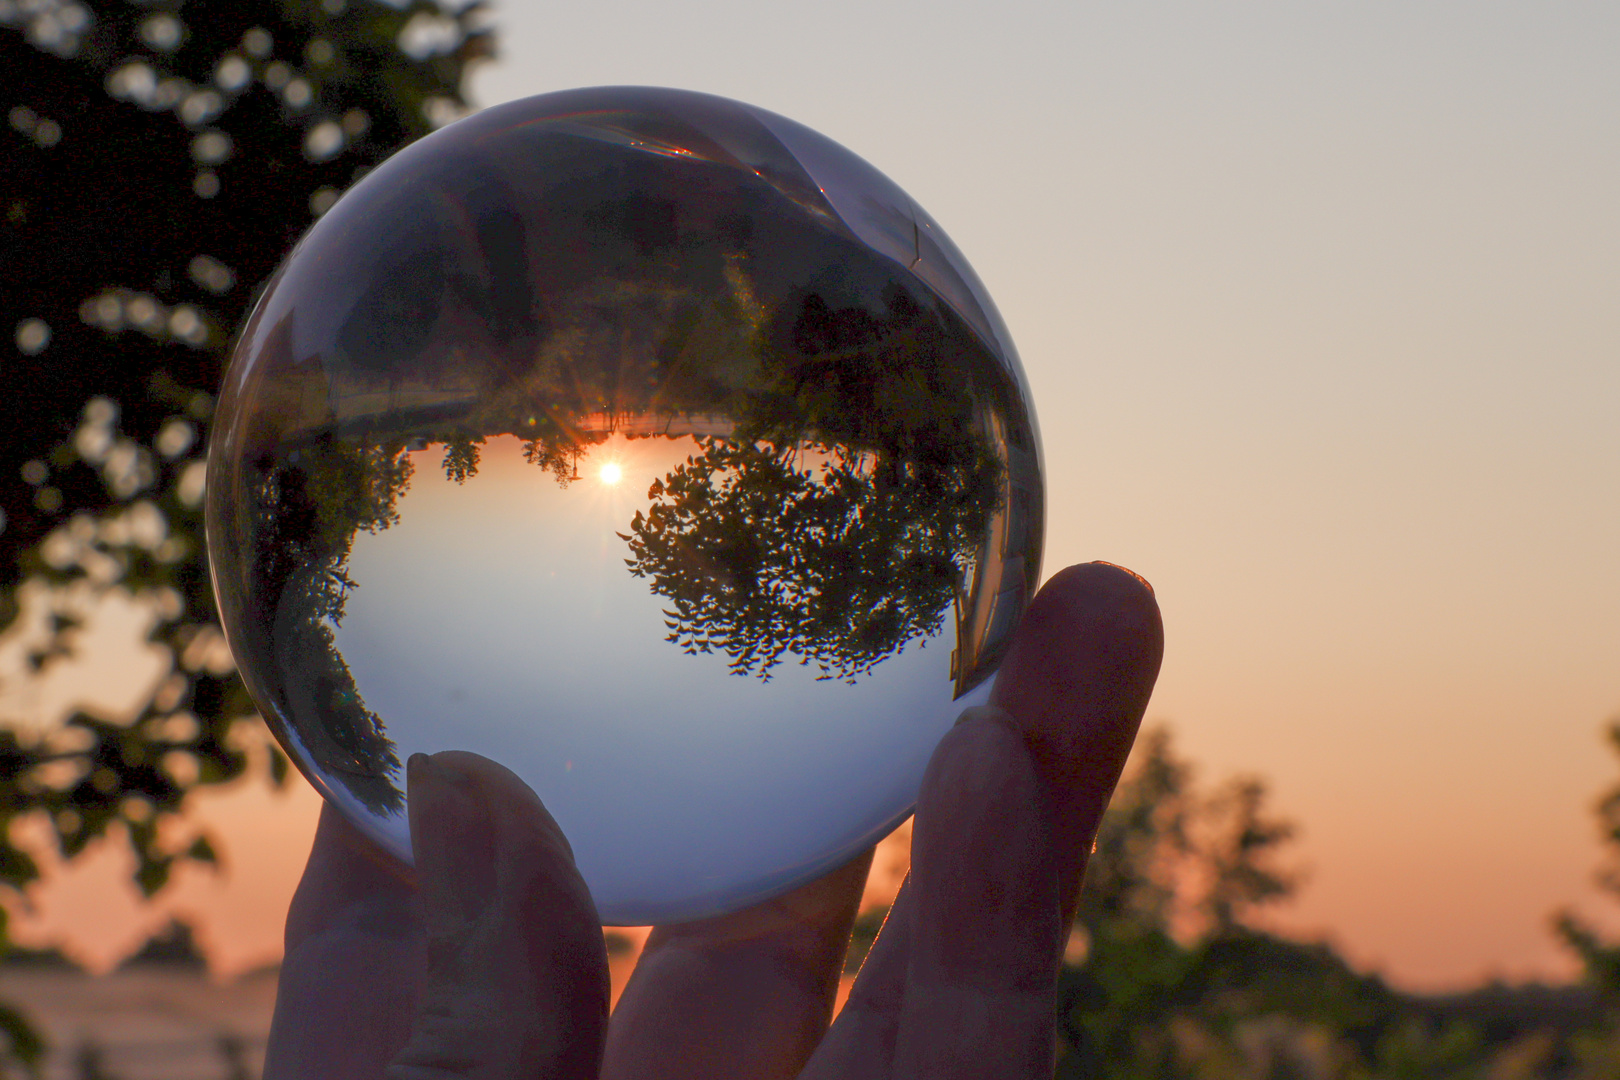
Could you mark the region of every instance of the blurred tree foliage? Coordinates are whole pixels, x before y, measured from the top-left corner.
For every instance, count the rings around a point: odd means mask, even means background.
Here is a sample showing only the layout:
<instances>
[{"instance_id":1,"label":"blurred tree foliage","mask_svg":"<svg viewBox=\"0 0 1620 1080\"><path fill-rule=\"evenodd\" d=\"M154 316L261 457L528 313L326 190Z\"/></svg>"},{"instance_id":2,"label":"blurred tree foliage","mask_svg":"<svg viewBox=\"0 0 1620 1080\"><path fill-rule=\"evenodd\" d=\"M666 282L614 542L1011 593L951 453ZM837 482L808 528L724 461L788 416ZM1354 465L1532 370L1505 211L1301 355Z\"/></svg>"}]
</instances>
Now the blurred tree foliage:
<instances>
[{"instance_id":1,"label":"blurred tree foliage","mask_svg":"<svg viewBox=\"0 0 1620 1080\"><path fill-rule=\"evenodd\" d=\"M1429 997L1401 993L1373 975L1357 972L1329 946L1287 940L1253 927L1249 919L1265 905L1289 897L1297 879L1279 860L1293 829L1268 814L1261 782L1240 777L1206 798L1163 731L1144 733L1132 770L1117 792L1100 831L1059 985L1060 1059L1056 1075L1066 1080L1500 1080L1537 1078L1579 1080L1620 1077L1613 1027L1606 1027L1590 993L1580 988L1488 985L1457 995ZM1602 945L1587 931L1595 979L1610 996L1620 994L1620 948ZM1620 845L1619 789L1602 804L1611 842Z\"/></svg>"},{"instance_id":2,"label":"blurred tree foliage","mask_svg":"<svg viewBox=\"0 0 1620 1080\"><path fill-rule=\"evenodd\" d=\"M1608 940L1597 926L1567 910L1554 917L1554 930L1581 961L1586 985L1596 994L1600 1003L1599 1016L1572 1043L1573 1056L1581 1063L1581 1080L1620 1077L1620 941ZM1596 875L1601 889L1620 900L1620 784L1603 794L1596 807L1599 830L1610 860ZM1612 749L1620 754L1620 717L1611 721L1606 734Z\"/></svg>"},{"instance_id":3,"label":"blurred tree foliage","mask_svg":"<svg viewBox=\"0 0 1620 1080\"><path fill-rule=\"evenodd\" d=\"M253 712L215 627L202 536L203 437L232 337L263 283L303 230L369 167L464 109L462 76L493 47L478 3L452 9L419 0L0 0L0 376L7 424L0 431L0 627L30 637L29 679L72 656L85 619L111 593L131 598L151 615L149 644L166 654L170 670L127 717L82 711L51 727L34 718L0 717L0 952L6 947L5 913L39 872L13 827L24 817L42 822L60 855L71 858L100 836L128 844L136 859L136 883L149 895L164 886L177 862L215 858L207 838L180 826L177 815L187 790L240 776L261 728L235 724ZM13 1068L38 1062L40 1046L17 1011L0 1008ZM284 777L286 761L271 747L272 772Z\"/></svg>"}]
</instances>

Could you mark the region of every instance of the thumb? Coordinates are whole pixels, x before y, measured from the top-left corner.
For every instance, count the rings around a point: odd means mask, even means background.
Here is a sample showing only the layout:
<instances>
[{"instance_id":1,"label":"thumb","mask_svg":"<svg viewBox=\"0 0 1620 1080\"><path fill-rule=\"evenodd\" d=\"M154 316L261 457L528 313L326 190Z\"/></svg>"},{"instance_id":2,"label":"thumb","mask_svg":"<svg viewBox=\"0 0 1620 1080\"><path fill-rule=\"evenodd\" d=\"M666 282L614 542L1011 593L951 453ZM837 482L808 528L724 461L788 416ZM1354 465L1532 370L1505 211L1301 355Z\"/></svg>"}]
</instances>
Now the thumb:
<instances>
[{"instance_id":1,"label":"thumb","mask_svg":"<svg viewBox=\"0 0 1620 1080\"><path fill-rule=\"evenodd\" d=\"M545 1076L568 1080L594 1080L600 1066L609 1009L609 985L605 951L597 914L562 832L532 790L505 767L475 754L452 751L413 756L408 764L411 828L427 943L428 976L410 1037L387 1071L387 1080L437 1080Z\"/></svg>"}]
</instances>

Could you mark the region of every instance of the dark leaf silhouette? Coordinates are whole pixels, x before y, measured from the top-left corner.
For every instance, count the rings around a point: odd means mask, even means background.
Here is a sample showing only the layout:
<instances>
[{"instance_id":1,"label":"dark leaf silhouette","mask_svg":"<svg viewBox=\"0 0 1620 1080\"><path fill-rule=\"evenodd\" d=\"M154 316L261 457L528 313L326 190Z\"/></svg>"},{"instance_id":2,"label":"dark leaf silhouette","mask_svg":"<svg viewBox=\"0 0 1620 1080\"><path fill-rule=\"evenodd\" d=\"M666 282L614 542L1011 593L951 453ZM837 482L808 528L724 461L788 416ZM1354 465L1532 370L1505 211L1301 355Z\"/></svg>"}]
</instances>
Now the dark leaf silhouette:
<instances>
[{"instance_id":1,"label":"dark leaf silhouette","mask_svg":"<svg viewBox=\"0 0 1620 1080\"><path fill-rule=\"evenodd\" d=\"M0 313L8 418L0 444L0 628L13 622L26 596L60 618L36 651L40 671L74 654L80 612L67 585L126 592L151 608L156 619L149 642L172 657L172 671L129 718L72 717L64 729L39 739L0 728L0 890L13 898L38 871L11 843L13 819L42 811L62 852L75 854L100 835L126 836L143 889L160 888L177 861L204 856L189 831L170 827L188 789L238 777L253 728L231 729L255 710L219 644L201 529L203 426L210 419L229 343L260 287L298 236L362 172L432 127L430 117L458 108L463 67L489 51L490 37L473 27L476 5L450 17L459 33L443 52L419 57L402 52L398 35L411 18L438 9L426 2L255 0L142 4L87 0L68 6L48 2L0 5L0 109L10 120L0 137ZM285 776L285 759L261 741L273 775ZM29 1047L5 1013L13 1052Z\"/></svg>"}]
</instances>

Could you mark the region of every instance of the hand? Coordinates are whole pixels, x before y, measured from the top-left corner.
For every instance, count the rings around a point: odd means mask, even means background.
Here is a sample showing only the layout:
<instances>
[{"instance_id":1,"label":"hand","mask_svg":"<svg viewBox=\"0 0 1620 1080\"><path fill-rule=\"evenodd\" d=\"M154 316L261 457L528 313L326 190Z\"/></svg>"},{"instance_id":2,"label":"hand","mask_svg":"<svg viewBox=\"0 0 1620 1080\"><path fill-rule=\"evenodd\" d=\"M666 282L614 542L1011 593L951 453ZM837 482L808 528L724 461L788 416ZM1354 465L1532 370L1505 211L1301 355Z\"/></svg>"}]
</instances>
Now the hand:
<instances>
[{"instance_id":1,"label":"hand","mask_svg":"<svg viewBox=\"0 0 1620 1080\"><path fill-rule=\"evenodd\" d=\"M1162 650L1162 628L1151 590L1127 570L1090 563L1057 574L1035 600L1003 665L989 708L968 711L935 751L921 788L913 839L912 870L836 1024L827 1029L870 854L807 886L741 913L655 930L608 1026L606 959L595 913L560 830L519 778L485 758L453 752L410 761L412 829L419 846L414 880L327 809L287 924L287 949L266 1071L267 1080L509 1078L886 1080L1050 1076L1053 1052L1055 979L1087 854L1151 693Z\"/></svg>"}]
</instances>

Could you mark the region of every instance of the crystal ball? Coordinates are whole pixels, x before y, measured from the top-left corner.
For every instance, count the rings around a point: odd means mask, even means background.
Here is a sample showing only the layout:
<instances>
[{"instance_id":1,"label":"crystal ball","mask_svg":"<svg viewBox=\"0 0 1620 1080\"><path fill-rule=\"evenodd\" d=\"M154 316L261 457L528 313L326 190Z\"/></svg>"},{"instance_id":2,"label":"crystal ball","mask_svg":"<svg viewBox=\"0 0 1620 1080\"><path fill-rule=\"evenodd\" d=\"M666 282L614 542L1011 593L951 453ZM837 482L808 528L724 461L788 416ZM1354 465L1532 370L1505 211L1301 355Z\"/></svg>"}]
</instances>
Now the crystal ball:
<instances>
[{"instance_id":1,"label":"crystal ball","mask_svg":"<svg viewBox=\"0 0 1620 1080\"><path fill-rule=\"evenodd\" d=\"M1038 577L1043 509L1041 454L1029 390L1006 328L972 268L934 220L873 166L815 131L765 110L694 92L609 87L549 94L488 109L420 139L365 176L314 223L266 286L229 364L209 452L206 521L215 596L237 665L264 717L301 772L364 833L406 861L411 852L403 762L417 751L472 750L510 767L538 793L567 836L606 924L668 923L740 909L824 874L874 843L910 814L929 754L964 708L982 702Z\"/></svg>"}]
</instances>

